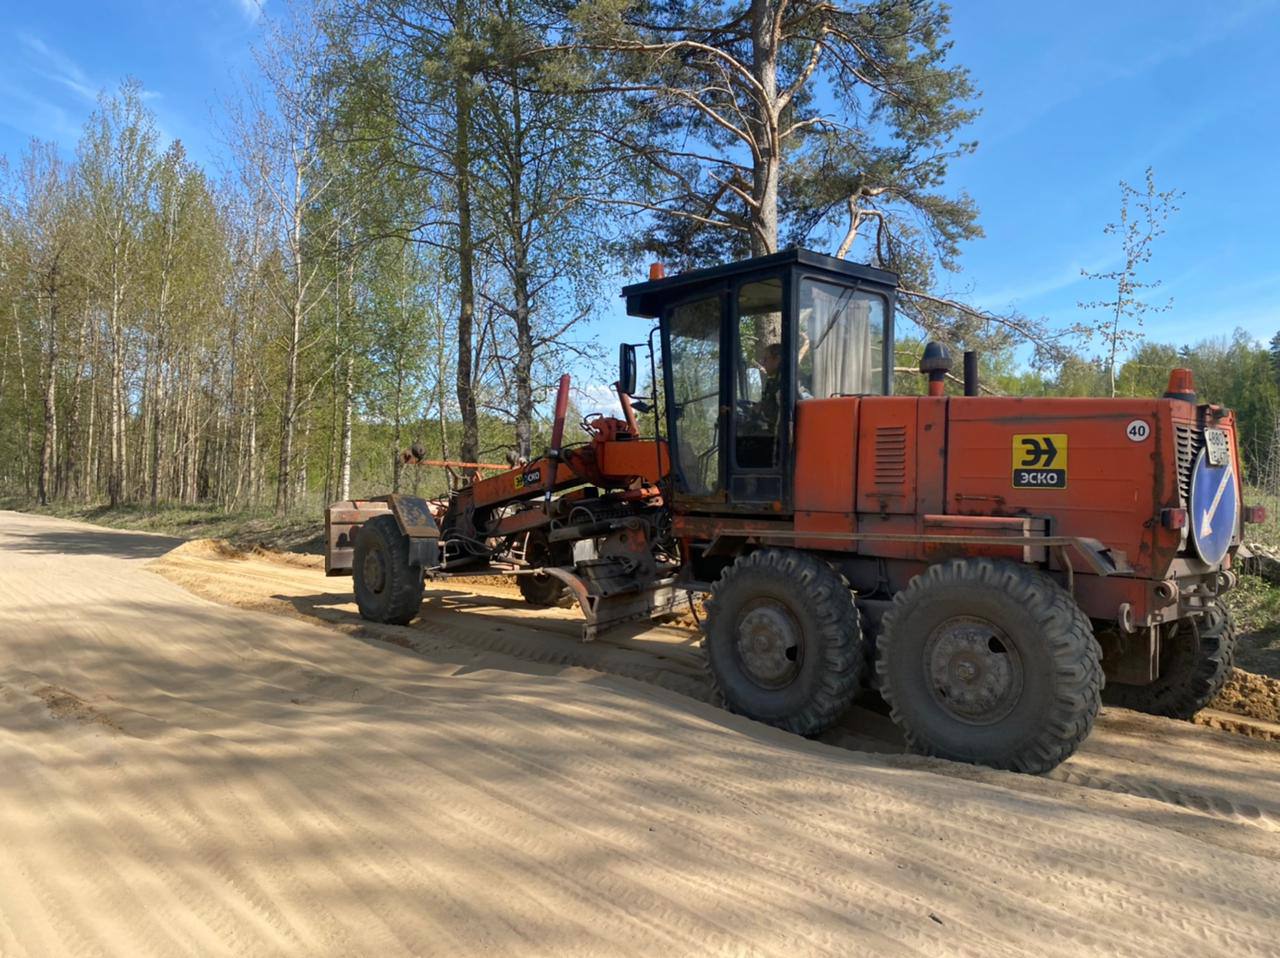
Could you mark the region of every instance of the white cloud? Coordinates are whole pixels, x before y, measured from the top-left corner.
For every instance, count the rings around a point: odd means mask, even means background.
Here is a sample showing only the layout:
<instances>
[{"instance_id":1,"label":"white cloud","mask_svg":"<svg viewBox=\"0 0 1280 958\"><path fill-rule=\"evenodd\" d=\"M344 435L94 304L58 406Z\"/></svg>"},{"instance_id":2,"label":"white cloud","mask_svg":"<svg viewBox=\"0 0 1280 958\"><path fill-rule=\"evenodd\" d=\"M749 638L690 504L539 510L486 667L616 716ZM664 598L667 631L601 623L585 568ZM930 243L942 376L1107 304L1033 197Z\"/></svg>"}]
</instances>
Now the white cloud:
<instances>
[{"instance_id":1,"label":"white cloud","mask_svg":"<svg viewBox=\"0 0 1280 958\"><path fill-rule=\"evenodd\" d=\"M591 383L574 389L576 403L582 415L597 412L612 416L621 416L617 393L613 385L607 384Z\"/></svg>"},{"instance_id":2,"label":"white cloud","mask_svg":"<svg viewBox=\"0 0 1280 958\"><path fill-rule=\"evenodd\" d=\"M113 87L115 82L105 82L91 75L70 56L33 34L16 33L21 52L7 70L0 69L0 120L31 135L68 142L78 137L83 119L97 103L100 93ZM163 97L159 91L143 88L139 94L144 101L153 102Z\"/></svg>"},{"instance_id":3,"label":"white cloud","mask_svg":"<svg viewBox=\"0 0 1280 958\"><path fill-rule=\"evenodd\" d=\"M0 123L6 124L31 136L69 143L74 141L80 130L78 123L64 108L19 86L0 80Z\"/></svg>"},{"instance_id":4,"label":"white cloud","mask_svg":"<svg viewBox=\"0 0 1280 958\"><path fill-rule=\"evenodd\" d=\"M1055 270L1024 282L991 292L970 296L969 303L979 309L998 310L1018 306L1075 285L1085 279L1083 272L1098 272L1115 260L1114 255L1101 255L1087 261L1073 261L1063 265Z\"/></svg>"},{"instance_id":5,"label":"white cloud","mask_svg":"<svg viewBox=\"0 0 1280 958\"><path fill-rule=\"evenodd\" d=\"M99 88L73 60L50 47L37 37L22 33L20 37L22 44L40 60L41 64L37 71L40 75L63 86L87 102L96 102Z\"/></svg>"}]
</instances>

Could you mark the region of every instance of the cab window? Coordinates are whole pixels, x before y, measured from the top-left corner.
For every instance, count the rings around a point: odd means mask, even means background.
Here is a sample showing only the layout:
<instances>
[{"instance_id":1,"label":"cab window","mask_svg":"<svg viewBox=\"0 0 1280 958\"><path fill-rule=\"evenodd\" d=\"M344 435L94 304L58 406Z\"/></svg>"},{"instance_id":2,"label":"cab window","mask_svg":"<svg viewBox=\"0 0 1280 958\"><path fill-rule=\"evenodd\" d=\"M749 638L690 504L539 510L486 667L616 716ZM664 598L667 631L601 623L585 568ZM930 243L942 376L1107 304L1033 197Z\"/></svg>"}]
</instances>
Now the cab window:
<instances>
[{"instance_id":1,"label":"cab window","mask_svg":"<svg viewBox=\"0 0 1280 958\"><path fill-rule=\"evenodd\" d=\"M675 457L683 490L694 495L710 495L722 489L719 451L720 393L720 337L721 301L719 295L679 305L671 310L669 324L671 392L671 422L676 445Z\"/></svg>"},{"instance_id":2,"label":"cab window","mask_svg":"<svg viewBox=\"0 0 1280 958\"><path fill-rule=\"evenodd\" d=\"M885 301L880 296L806 277L800 284L797 367L800 398L823 398L845 395L881 394L884 389L884 349Z\"/></svg>"},{"instance_id":3,"label":"cab window","mask_svg":"<svg viewBox=\"0 0 1280 958\"><path fill-rule=\"evenodd\" d=\"M779 278L743 284L737 291L737 347L735 351L734 384L734 444L736 465L747 468L773 468L778 462L782 418L785 414L782 384L786 364L782 344L782 284Z\"/></svg>"}]
</instances>

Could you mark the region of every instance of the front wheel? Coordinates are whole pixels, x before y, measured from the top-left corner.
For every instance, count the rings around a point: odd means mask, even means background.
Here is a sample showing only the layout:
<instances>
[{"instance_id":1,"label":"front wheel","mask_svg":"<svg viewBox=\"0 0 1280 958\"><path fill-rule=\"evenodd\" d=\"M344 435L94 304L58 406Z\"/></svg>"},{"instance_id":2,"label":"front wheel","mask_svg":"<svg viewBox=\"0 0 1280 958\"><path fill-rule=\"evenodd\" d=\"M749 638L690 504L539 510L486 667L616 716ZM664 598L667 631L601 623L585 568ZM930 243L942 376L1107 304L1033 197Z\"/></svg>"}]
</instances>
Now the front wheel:
<instances>
[{"instance_id":1,"label":"front wheel","mask_svg":"<svg viewBox=\"0 0 1280 958\"><path fill-rule=\"evenodd\" d=\"M1065 590L1045 574L1030 567L987 559L959 559L931 566L898 594L883 621L877 644L877 671L881 693L912 749L938 757L1027 772L1047 772L1071 755L1090 731L1099 709L1103 677L1098 646L1088 619Z\"/></svg>"},{"instance_id":2,"label":"front wheel","mask_svg":"<svg viewBox=\"0 0 1280 958\"><path fill-rule=\"evenodd\" d=\"M409 540L391 514L377 516L365 523L357 534L354 547L353 574L356 600L362 618L379 623L406 625L416 616L420 608L424 591L424 578L421 566L410 564Z\"/></svg>"},{"instance_id":3,"label":"front wheel","mask_svg":"<svg viewBox=\"0 0 1280 958\"><path fill-rule=\"evenodd\" d=\"M800 734L813 736L833 726L846 711L861 686L865 668L862 636L852 594L842 577L830 565L815 556L792 550L762 549L737 559L714 585L706 608L705 643L714 685L730 711Z\"/></svg>"}]
</instances>

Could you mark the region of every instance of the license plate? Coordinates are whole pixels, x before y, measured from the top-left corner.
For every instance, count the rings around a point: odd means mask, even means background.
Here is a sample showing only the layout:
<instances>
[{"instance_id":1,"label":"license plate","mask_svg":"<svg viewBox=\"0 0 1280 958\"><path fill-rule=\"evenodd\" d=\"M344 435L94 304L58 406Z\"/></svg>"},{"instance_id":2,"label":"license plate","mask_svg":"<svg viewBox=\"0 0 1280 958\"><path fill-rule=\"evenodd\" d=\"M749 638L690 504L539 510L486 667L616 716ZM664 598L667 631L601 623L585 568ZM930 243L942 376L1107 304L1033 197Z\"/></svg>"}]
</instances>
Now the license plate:
<instances>
[{"instance_id":1,"label":"license plate","mask_svg":"<svg viewBox=\"0 0 1280 958\"><path fill-rule=\"evenodd\" d=\"M1228 463L1230 456L1229 441L1225 430L1213 428L1207 428L1204 434L1206 457L1210 466L1221 467Z\"/></svg>"}]
</instances>

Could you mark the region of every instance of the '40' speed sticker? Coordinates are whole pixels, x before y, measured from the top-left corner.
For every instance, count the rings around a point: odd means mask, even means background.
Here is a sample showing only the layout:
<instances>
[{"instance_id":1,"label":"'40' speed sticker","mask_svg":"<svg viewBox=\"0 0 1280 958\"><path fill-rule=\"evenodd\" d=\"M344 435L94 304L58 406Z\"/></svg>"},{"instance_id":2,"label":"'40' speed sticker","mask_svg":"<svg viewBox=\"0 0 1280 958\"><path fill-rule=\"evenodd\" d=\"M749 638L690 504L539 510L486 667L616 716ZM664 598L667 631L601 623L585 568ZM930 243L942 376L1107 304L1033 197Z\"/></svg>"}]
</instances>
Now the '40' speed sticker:
<instances>
[{"instance_id":1,"label":"'40' speed sticker","mask_svg":"<svg viewBox=\"0 0 1280 958\"><path fill-rule=\"evenodd\" d=\"M1140 419L1134 419L1127 424L1125 432L1127 438L1132 442L1138 443L1143 442L1151 436L1151 428L1147 421Z\"/></svg>"},{"instance_id":2,"label":"'40' speed sticker","mask_svg":"<svg viewBox=\"0 0 1280 958\"><path fill-rule=\"evenodd\" d=\"M1027 489L1064 489L1067 484L1068 458L1068 434L1017 434L1012 437L1012 484L1014 488Z\"/></svg>"}]
</instances>

